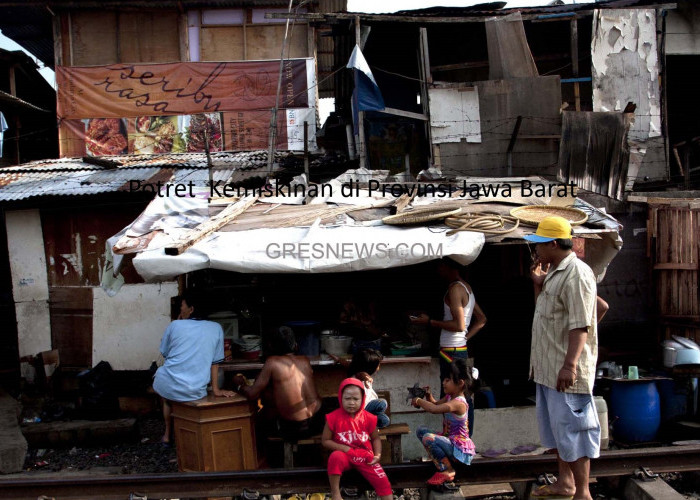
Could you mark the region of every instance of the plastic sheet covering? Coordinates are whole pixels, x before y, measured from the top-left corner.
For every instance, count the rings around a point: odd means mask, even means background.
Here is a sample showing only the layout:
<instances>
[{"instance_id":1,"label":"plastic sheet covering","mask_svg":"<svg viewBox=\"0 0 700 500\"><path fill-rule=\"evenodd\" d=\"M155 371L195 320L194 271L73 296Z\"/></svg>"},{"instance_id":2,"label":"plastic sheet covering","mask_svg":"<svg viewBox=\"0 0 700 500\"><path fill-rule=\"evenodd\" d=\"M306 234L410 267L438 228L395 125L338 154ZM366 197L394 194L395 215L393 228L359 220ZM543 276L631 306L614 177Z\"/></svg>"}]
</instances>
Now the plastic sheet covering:
<instances>
[{"instance_id":1,"label":"plastic sheet covering","mask_svg":"<svg viewBox=\"0 0 700 500\"><path fill-rule=\"evenodd\" d=\"M426 226L408 229L385 226L367 227L337 226L329 227L303 227L264 229L235 232L220 232L190 248L187 252L177 256L166 256L163 248L144 251L132 261L137 271L146 281L163 281L191 271L209 268L246 273L313 273L358 271L411 265L433 260L442 256L450 256L463 265L468 265L476 259L484 244L484 235L479 233L460 232L452 236L446 236L447 228L436 233Z\"/></svg>"}]
</instances>

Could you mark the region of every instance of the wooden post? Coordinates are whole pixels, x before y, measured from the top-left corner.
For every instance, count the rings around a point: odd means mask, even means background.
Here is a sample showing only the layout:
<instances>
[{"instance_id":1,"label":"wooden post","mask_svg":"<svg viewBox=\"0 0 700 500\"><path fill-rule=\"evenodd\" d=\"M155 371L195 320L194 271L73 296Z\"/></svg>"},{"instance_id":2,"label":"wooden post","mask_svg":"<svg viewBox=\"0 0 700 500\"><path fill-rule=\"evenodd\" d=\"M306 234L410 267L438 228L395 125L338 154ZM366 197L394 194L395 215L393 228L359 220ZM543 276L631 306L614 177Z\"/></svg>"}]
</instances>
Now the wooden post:
<instances>
[{"instance_id":1,"label":"wooden post","mask_svg":"<svg viewBox=\"0 0 700 500\"><path fill-rule=\"evenodd\" d=\"M15 163L20 164L20 128L21 128L20 115L16 114L14 122L15 148ZM16 92L15 65L14 63L9 66L9 78L10 94L16 97L17 93Z\"/></svg>"},{"instance_id":2,"label":"wooden post","mask_svg":"<svg viewBox=\"0 0 700 500\"><path fill-rule=\"evenodd\" d=\"M577 17L573 17L570 22L571 40L571 54L573 78L579 78L578 47ZM576 112L581 110L580 90L580 82L574 82L575 108Z\"/></svg>"},{"instance_id":3,"label":"wooden post","mask_svg":"<svg viewBox=\"0 0 700 500\"><path fill-rule=\"evenodd\" d=\"M358 110L358 151L360 160L359 164L360 168L367 168L367 163L366 146L364 126L364 113L366 112ZM361 44L361 37L360 16L355 16L355 38L356 44L359 48Z\"/></svg>"},{"instance_id":4,"label":"wooden post","mask_svg":"<svg viewBox=\"0 0 700 500\"><path fill-rule=\"evenodd\" d=\"M513 176L513 171L512 154L517 138L522 121L522 116L518 116L514 128L507 150L507 176L509 177Z\"/></svg>"}]
</instances>

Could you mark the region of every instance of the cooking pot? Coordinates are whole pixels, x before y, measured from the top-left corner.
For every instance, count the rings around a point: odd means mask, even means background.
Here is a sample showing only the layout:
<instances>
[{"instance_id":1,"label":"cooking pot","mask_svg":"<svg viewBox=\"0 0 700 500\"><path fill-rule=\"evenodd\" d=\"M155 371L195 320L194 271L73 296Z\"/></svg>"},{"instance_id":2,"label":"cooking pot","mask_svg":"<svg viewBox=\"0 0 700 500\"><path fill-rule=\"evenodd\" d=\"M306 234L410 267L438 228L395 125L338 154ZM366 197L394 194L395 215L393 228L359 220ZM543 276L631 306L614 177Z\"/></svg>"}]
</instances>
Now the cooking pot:
<instances>
[{"instance_id":1,"label":"cooking pot","mask_svg":"<svg viewBox=\"0 0 700 500\"><path fill-rule=\"evenodd\" d=\"M692 349L681 349L677 351L674 365L696 364L700 364L700 350Z\"/></svg>"},{"instance_id":2,"label":"cooking pot","mask_svg":"<svg viewBox=\"0 0 700 500\"><path fill-rule=\"evenodd\" d=\"M663 347L663 366L668 368L672 368L676 362L676 359L678 351L676 348L670 347Z\"/></svg>"},{"instance_id":3,"label":"cooking pot","mask_svg":"<svg viewBox=\"0 0 700 500\"><path fill-rule=\"evenodd\" d=\"M325 343L326 352L336 356L340 356L348 353L350 347L352 342L352 337L346 336L341 336L329 335Z\"/></svg>"}]
</instances>

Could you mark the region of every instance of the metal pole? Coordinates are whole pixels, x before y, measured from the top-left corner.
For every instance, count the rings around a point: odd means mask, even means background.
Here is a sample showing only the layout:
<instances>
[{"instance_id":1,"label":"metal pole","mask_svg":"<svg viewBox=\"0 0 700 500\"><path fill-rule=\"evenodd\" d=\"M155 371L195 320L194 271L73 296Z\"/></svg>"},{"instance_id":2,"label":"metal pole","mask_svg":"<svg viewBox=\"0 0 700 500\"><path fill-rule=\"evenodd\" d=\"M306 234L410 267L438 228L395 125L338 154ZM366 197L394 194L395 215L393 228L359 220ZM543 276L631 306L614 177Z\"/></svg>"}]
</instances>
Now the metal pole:
<instances>
[{"instance_id":1,"label":"metal pole","mask_svg":"<svg viewBox=\"0 0 700 500\"><path fill-rule=\"evenodd\" d=\"M365 112L359 110L359 104L358 106L358 145L360 161L359 166L362 168L366 168L367 164L366 153L366 146L364 126L364 116ZM360 16L355 16L355 38L356 44L359 48L361 45L361 35ZM355 85L357 81L355 78ZM358 100L359 102L359 95Z\"/></svg>"},{"instance_id":2,"label":"metal pole","mask_svg":"<svg viewBox=\"0 0 700 500\"><path fill-rule=\"evenodd\" d=\"M279 96L281 88L282 78L284 66L284 53L287 40L293 0L290 0L288 10L288 16L286 22L285 31L280 58L280 63L275 101L275 105L272 111L271 116L269 137L268 160L268 174L272 172L274 160L274 155L276 142L277 114L279 103Z\"/></svg>"}]
</instances>

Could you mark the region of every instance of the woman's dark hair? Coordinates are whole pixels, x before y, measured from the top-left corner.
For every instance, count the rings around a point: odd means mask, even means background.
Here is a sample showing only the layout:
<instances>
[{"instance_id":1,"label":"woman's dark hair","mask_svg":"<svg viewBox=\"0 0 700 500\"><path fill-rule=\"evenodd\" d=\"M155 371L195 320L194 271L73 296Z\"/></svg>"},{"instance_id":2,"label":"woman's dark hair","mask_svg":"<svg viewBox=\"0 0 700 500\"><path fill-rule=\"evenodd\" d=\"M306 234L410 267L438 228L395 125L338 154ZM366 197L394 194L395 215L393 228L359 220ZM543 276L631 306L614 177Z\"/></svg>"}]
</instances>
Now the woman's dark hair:
<instances>
[{"instance_id":1,"label":"woman's dark hair","mask_svg":"<svg viewBox=\"0 0 700 500\"><path fill-rule=\"evenodd\" d=\"M370 375L373 375L377 370L380 364L383 359L383 355L377 350L369 348L361 349L355 352L347 371L349 378L360 372L365 372Z\"/></svg>"},{"instance_id":2,"label":"woman's dark hair","mask_svg":"<svg viewBox=\"0 0 700 500\"><path fill-rule=\"evenodd\" d=\"M563 250L569 250L573 248L573 240L571 239L561 239L561 238L555 240L559 248Z\"/></svg>"},{"instance_id":3,"label":"woman's dark hair","mask_svg":"<svg viewBox=\"0 0 700 500\"><path fill-rule=\"evenodd\" d=\"M189 319L202 319L206 317L205 310L204 302L201 294L192 289L186 289L180 297L180 300L186 302L187 306L194 308L194 309Z\"/></svg>"},{"instance_id":4,"label":"woman's dark hair","mask_svg":"<svg viewBox=\"0 0 700 500\"><path fill-rule=\"evenodd\" d=\"M439 262L443 264L452 269L454 269L458 271L462 271L465 267L456 261L448 257L442 257Z\"/></svg>"},{"instance_id":5,"label":"woman's dark hair","mask_svg":"<svg viewBox=\"0 0 700 500\"><path fill-rule=\"evenodd\" d=\"M269 339L268 348L266 352L269 355L276 355L281 356L286 354L295 353L297 346L296 339L292 328L285 326L281 326L278 328L274 329Z\"/></svg>"},{"instance_id":6,"label":"woman's dark hair","mask_svg":"<svg viewBox=\"0 0 700 500\"><path fill-rule=\"evenodd\" d=\"M471 377L472 369L467 364L467 359L455 358L449 366L449 370L450 378L454 383L459 384L460 379L465 382L465 394L472 394L477 388L477 382Z\"/></svg>"}]
</instances>

